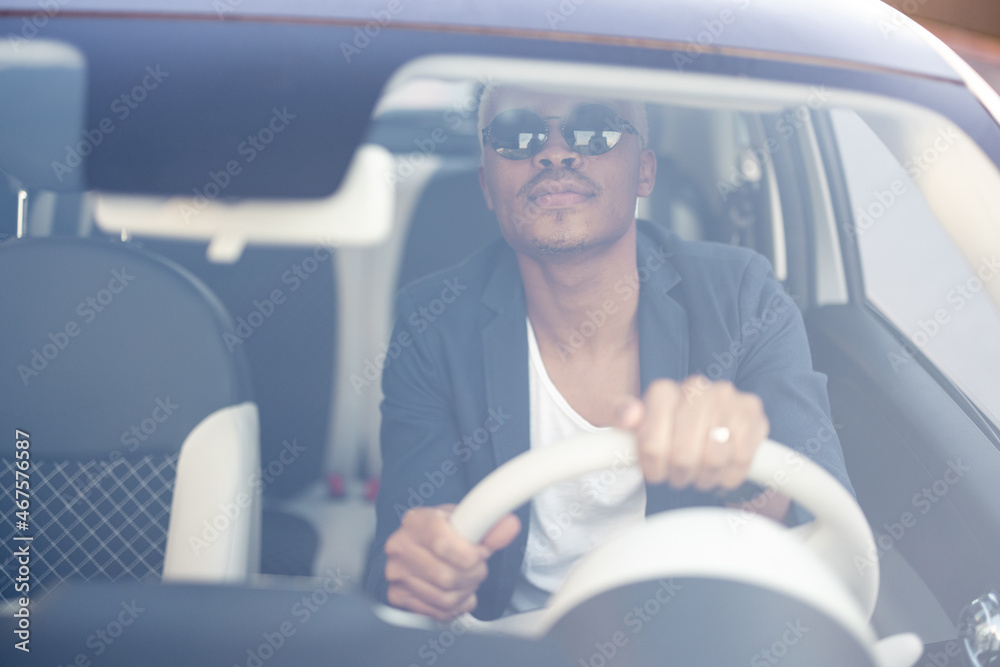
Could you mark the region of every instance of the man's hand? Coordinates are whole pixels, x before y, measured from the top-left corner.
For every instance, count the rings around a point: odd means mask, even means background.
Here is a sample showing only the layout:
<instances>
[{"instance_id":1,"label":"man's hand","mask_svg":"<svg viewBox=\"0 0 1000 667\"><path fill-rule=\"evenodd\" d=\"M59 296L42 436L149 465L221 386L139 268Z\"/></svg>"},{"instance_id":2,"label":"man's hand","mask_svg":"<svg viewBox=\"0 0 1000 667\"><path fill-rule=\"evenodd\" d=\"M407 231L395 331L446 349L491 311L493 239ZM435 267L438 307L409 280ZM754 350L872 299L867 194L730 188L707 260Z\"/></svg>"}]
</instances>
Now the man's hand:
<instances>
[{"instance_id":1,"label":"man's hand","mask_svg":"<svg viewBox=\"0 0 1000 667\"><path fill-rule=\"evenodd\" d=\"M640 465L647 480L653 483L666 481L678 489L690 485L705 491L719 487L729 490L735 489L744 482L751 462L759 444L768 435L769 425L761 399L756 395L739 391L728 381L712 382L702 376L691 376L681 384L665 379L652 382L643 399L631 398L623 401L618 410L619 428L635 431Z\"/></svg>"},{"instance_id":2,"label":"man's hand","mask_svg":"<svg viewBox=\"0 0 1000 667\"><path fill-rule=\"evenodd\" d=\"M450 517L456 505L414 508L403 515L400 528L391 535L385 545L387 560L385 574L389 584L387 596L390 604L444 621L474 609L477 605L476 590L487 575L487 560L493 552L509 545L520 531L520 522L516 515L509 514L498 521L479 544L473 544L459 535L451 526Z\"/></svg>"}]
</instances>

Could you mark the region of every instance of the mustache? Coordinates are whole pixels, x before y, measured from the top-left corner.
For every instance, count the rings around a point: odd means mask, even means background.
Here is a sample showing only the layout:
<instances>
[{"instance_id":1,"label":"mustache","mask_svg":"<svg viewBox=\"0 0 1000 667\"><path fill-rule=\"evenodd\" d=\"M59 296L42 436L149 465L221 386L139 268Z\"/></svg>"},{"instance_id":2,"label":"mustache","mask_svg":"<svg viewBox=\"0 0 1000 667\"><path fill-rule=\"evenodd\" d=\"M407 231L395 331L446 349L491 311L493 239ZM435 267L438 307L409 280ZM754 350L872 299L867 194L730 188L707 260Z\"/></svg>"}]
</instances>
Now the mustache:
<instances>
[{"instance_id":1,"label":"mustache","mask_svg":"<svg viewBox=\"0 0 1000 667\"><path fill-rule=\"evenodd\" d=\"M540 172L530 179L517 193L518 198L527 196L530 191L545 182L550 181L557 183L563 181L573 181L584 184L594 191L596 194L600 194L601 188L593 181L577 170L570 167L558 168L560 169L549 168Z\"/></svg>"}]
</instances>

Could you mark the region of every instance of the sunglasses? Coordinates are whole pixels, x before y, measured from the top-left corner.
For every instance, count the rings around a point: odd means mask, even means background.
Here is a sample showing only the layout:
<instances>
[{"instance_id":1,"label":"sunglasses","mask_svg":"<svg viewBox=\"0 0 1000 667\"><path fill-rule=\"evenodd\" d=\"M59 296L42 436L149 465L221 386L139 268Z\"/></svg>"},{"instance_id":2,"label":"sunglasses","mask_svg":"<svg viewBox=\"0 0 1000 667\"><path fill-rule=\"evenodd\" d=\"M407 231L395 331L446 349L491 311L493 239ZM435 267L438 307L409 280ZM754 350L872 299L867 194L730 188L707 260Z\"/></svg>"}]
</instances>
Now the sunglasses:
<instances>
[{"instance_id":1,"label":"sunglasses","mask_svg":"<svg viewBox=\"0 0 1000 667\"><path fill-rule=\"evenodd\" d=\"M616 146L625 132L639 134L632 124L609 107L598 104L587 104L576 108L561 123L561 133L570 149L583 156L594 156L606 153ZM559 117L542 118L534 112L526 109L511 109L500 113L482 132L484 145L489 145L502 157L513 160L524 160L536 155L549 139L548 121Z\"/></svg>"}]
</instances>

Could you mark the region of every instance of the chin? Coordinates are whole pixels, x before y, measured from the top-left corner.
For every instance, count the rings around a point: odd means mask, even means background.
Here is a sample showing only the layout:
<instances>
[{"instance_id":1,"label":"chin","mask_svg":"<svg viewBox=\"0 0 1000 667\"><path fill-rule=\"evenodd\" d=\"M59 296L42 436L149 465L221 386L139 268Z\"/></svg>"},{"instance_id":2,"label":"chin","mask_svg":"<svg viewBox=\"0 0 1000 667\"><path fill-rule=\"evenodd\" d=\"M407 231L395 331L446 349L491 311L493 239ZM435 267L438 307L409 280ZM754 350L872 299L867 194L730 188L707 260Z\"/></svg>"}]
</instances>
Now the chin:
<instances>
[{"instance_id":1,"label":"chin","mask_svg":"<svg viewBox=\"0 0 1000 667\"><path fill-rule=\"evenodd\" d=\"M536 252L541 255L552 256L564 256L577 255L585 251L588 246L586 242L581 240L573 242L555 242L538 239L533 244Z\"/></svg>"}]
</instances>

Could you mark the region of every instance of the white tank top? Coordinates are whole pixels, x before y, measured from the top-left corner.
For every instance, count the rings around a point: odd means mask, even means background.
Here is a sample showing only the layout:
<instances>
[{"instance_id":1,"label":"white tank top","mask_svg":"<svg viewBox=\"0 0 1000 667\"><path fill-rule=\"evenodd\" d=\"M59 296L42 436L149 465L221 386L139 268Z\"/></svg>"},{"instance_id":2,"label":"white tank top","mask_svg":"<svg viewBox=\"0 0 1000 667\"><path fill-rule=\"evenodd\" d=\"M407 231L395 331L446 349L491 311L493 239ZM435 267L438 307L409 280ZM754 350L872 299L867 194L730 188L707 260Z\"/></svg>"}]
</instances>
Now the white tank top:
<instances>
[{"instance_id":1,"label":"white tank top","mask_svg":"<svg viewBox=\"0 0 1000 667\"><path fill-rule=\"evenodd\" d=\"M580 557L605 541L615 532L625 527L644 521L646 498L642 474L636 467L615 472L610 470L591 474L550 487L536 495L531 504L526 552L518 580L506 614L528 611L544 606L550 594L559 589L571 568ZM531 323L528 318L530 414L530 447L534 449L548 446L565 438L583 433L609 430L593 426L572 408L551 381L545 369Z\"/></svg>"}]
</instances>

